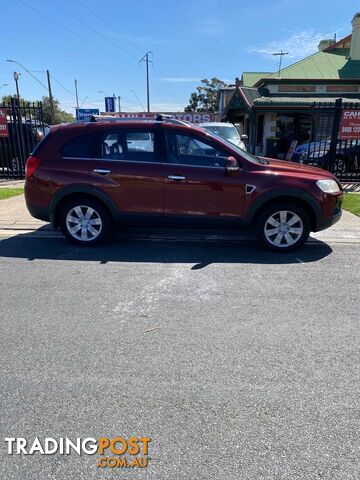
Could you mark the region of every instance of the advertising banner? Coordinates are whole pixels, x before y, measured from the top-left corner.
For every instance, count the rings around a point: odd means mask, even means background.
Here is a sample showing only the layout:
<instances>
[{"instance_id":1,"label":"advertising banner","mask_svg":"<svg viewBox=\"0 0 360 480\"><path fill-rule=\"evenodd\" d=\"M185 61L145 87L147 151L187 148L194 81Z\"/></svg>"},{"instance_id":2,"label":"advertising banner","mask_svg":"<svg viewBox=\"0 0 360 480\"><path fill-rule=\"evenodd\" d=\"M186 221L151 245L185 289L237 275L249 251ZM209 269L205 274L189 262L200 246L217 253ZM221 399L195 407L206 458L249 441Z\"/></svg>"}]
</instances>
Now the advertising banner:
<instances>
[{"instance_id":1,"label":"advertising banner","mask_svg":"<svg viewBox=\"0 0 360 480\"><path fill-rule=\"evenodd\" d=\"M0 137L8 137L9 135L7 119L7 114L6 109L0 109Z\"/></svg>"},{"instance_id":2,"label":"advertising banner","mask_svg":"<svg viewBox=\"0 0 360 480\"><path fill-rule=\"evenodd\" d=\"M111 96L113 97L105 97L105 111L108 112L115 112L115 97Z\"/></svg>"},{"instance_id":3,"label":"advertising banner","mask_svg":"<svg viewBox=\"0 0 360 480\"><path fill-rule=\"evenodd\" d=\"M99 109L82 109L78 108L80 109L76 109L76 119L79 120L84 120L89 117L93 115L99 115Z\"/></svg>"},{"instance_id":4,"label":"advertising banner","mask_svg":"<svg viewBox=\"0 0 360 480\"><path fill-rule=\"evenodd\" d=\"M193 123L212 122L214 121L215 117L214 113L210 112L155 112L123 112L112 115L120 118L137 119L144 119L149 118L153 119L155 115L159 115L161 113L165 115L169 115L173 118L186 121ZM109 112L102 112L101 114L109 115Z\"/></svg>"},{"instance_id":5,"label":"advertising banner","mask_svg":"<svg viewBox=\"0 0 360 480\"><path fill-rule=\"evenodd\" d=\"M360 109L347 109L342 112L340 127L339 133L340 139L360 139Z\"/></svg>"}]
</instances>

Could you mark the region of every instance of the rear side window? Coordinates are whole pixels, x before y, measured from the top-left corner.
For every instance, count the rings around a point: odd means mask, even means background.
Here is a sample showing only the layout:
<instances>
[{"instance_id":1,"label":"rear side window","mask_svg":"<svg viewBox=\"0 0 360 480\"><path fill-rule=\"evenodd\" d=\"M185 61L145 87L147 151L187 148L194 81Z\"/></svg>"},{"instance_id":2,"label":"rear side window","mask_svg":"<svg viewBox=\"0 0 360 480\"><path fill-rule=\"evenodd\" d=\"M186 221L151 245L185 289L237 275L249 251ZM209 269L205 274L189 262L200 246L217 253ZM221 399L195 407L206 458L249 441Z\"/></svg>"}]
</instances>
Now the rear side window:
<instances>
[{"instance_id":1,"label":"rear side window","mask_svg":"<svg viewBox=\"0 0 360 480\"><path fill-rule=\"evenodd\" d=\"M94 147L95 147L98 135L93 133L94 134L89 134L80 136L70 141L70 142L63 146L61 153L62 157L81 158L92 158L94 153Z\"/></svg>"},{"instance_id":2,"label":"rear side window","mask_svg":"<svg viewBox=\"0 0 360 480\"><path fill-rule=\"evenodd\" d=\"M40 154L39 153L45 144L46 143L49 141L52 135L49 129L49 133L46 134L43 138L35 147L32 152L33 157L34 156L38 154Z\"/></svg>"},{"instance_id":3,"label":"rear side window","mask_svg":"<svg viewBox=\"0 0 360 480\"><path fill-rule=\"evenodd\" d=\"M98 150L98 157L105 160L118 160L145 162L155 162L155 152L154 133L150 130L128 130L122 129L111 132L106 132L101 138Z\"/></svg>"}]
</instances>

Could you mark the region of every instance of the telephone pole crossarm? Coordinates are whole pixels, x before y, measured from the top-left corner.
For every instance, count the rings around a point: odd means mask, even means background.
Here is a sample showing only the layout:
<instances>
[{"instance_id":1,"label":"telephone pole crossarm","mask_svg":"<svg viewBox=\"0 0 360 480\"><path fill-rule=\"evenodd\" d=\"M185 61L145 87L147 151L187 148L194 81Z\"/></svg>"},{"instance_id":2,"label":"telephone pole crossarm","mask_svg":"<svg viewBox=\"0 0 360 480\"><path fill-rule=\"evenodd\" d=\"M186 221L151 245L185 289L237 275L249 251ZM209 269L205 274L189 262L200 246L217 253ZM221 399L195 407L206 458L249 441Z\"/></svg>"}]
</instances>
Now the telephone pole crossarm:
<instances>
[{"instance_id":1,"label":"telephone pole crossarm","mask_svg":"<svg viewBox=\"0 0 360 480\"><path fill-rule=\"evenodd\" d=\"M271 55L275 56L279 56L279 61L278 74L278 78L280 78L281 67L282 65L282 59L284 55L288 55L289 53L290 52L285 52L282 50L279 51L281 52L276 52Z\"/></svg>"}]
</instances>

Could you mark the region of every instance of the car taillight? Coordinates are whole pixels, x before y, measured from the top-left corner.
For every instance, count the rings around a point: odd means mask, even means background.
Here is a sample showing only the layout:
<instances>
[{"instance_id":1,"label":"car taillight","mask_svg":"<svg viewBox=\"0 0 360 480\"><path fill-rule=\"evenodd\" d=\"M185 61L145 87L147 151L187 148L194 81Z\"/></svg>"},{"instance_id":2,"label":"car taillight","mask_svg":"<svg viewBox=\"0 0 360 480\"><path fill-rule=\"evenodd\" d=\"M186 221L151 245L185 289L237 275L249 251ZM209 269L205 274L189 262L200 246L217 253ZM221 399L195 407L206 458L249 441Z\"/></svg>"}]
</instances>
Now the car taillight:
<instances>
[{"instance_id":1,"label":"car taillight","mask_svg":"<svg viewBox=\"0 0 360 480\"><path fill-rule=\"evenodd\" d=\"M32 176L40 165L42 160L40 157L34 156L29 156L26 162L25 173L25 177L28 178Z\"/></svg>"}]
</instances>

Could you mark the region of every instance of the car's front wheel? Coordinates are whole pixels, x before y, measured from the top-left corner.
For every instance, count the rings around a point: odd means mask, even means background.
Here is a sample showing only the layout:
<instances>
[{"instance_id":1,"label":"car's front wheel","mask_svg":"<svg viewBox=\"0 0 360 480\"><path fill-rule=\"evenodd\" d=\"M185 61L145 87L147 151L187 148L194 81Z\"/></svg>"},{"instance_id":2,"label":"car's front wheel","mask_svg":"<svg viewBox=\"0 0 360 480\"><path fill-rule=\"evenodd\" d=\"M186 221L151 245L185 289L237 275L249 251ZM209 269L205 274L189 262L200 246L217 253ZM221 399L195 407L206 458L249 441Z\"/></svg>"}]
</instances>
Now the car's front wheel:
<instances>
[{"instance_id":1,"label":"car's front wheel","mask_svg":"<svg viewBox=\"0 0 360 480\"><path fill-rule=\"evenodd\" d=\"M62 231L67 239L76 244L88 246L98 244L104 241L108 238L110 231L111 221L109 213L99 202L94 199L80 197L67 202L62 208L60 218L60 223Z\"/></svg>"},{"instance_id":2,"label":"car's front wheel","mask_svg":"<svg viewBox=\"0 0 360 480\"><path fill-rule=\"evenodd\" d=\"M259 216L256 224L258 236L262 244L268 249L279 252L286 252L294 250L304 244L308 237L310 232L310 222L309 217L305 210L298 206L283 203L279 203L266 208Z\"/></svg>"}]
</instances>

